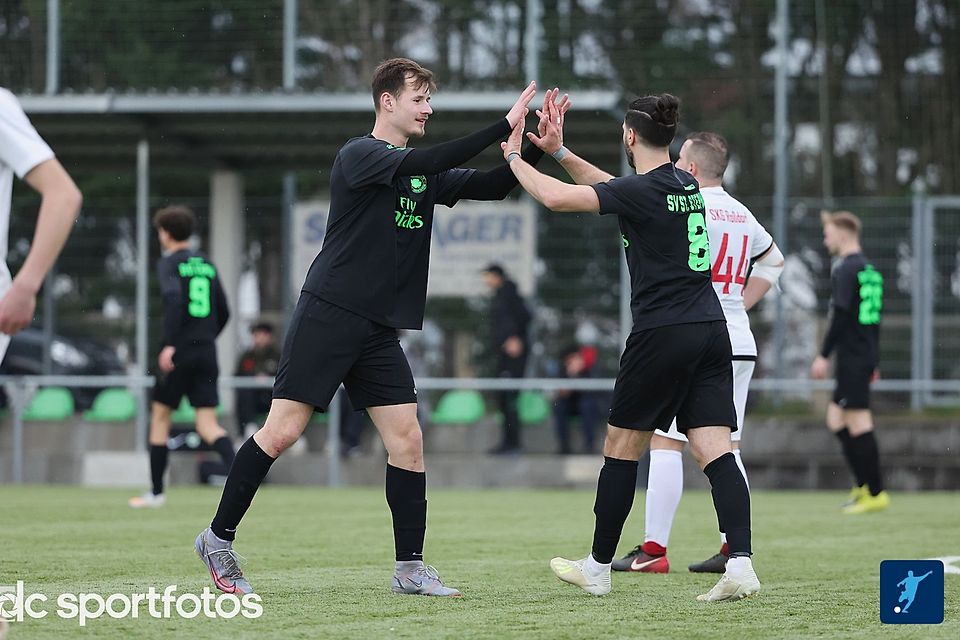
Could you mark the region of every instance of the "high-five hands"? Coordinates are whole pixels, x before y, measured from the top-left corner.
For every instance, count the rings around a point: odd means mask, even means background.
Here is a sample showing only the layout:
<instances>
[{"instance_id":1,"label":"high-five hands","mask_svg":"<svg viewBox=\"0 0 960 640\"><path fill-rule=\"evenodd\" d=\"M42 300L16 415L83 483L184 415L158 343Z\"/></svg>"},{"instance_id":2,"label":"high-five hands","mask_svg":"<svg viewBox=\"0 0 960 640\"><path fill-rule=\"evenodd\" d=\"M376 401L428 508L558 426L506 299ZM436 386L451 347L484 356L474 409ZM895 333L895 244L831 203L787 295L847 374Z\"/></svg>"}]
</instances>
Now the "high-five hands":
<instances>
[{"instance_id":1,"label":"high-five hands","mask_svg":"<svg viewBox=\"0 0 960 640\"><path fill-rule=\"evenodd\" d=\"M554 154L563 146L563 122L565 114L572 104L567 93L558 101L559 89L555 88L546 92L542 109L535 112L540 118L538 126L538 135L528 131L526 135L530 141L546 153Z\"/></svg>"},{"instance_id":2,"label":"high-five hands","mask_svg":"<svg viewBox=\"0 0 960 640\"><path fill-rule=\"evenodd\" d=\"M540 118L538 125L538 135L530 131L526 135L529 140L547 153L554 153L561 148L563 141L562 127L564 115L572 104L566 93L558 102L559 89L555 88L546 92L544 97L543 108L535 112ZM501 143L501 147L505 160L512 153L520 153L524 123L522 119L513 128L510 135L506 141ZM514 108L521 103L519 99ZM525 96L526 90L521 98Z\"/></svg>"},{"instance_id":3,"label":"high-five hands","mask_svg":"<svg viewBox=\"0 0 960 640\"><path fill-rule=\"evenodd\" d=\"M536 94L536 83L532 81L524 90L507 114L506 118L512 129L522 124L528 112L527 106Z\"/></svg>"}]
</instances>

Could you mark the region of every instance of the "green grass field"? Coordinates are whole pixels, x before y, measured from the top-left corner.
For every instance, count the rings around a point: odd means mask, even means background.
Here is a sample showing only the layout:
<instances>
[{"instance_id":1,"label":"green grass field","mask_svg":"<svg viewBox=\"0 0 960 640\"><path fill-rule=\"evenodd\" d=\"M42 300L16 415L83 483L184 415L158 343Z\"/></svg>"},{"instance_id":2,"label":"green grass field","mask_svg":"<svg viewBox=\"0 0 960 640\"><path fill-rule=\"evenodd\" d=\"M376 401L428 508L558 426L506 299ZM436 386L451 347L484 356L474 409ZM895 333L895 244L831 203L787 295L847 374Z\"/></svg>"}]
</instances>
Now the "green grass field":
<instances>
[{"instance_id":1,"label":"green grass field","mask_svg":"<svg viewBox=\"0 0 960 640\"><path fill-rule=\"evenodd\" d=\"M100 617L81 629L76 621L57 618L56 597L63 593L131 594L175 584L180 594L212 586L192 547L194 536L211 518L220 492L201 488L173 489L163 510L131 512L125 505L129 492L68 487L16 487L0 486L0 586L24 580L26 593L47 594L49 617L12 624L10 640L45 638L644 638L951 638L960 638L960 575L946 575L946 622L936 626L881 626L878 613L879 561L960 555L960 512L956 493L896 494L890 511L854 518L839 515L840 493L759 492L754 495L754 563L764 587L759 597L737 603L709 604L694 601L717 577L686 573L686 564L713 554L719 544L709 493L686 493L671 537L670 556L675 572L667 575L614 575L614 593L596 599L554 579L547 565L552 556L582 557L587 553L593 528L592 491L431 490L426 556L465 597L451 600L391 594L392 544L389 516L381 490L265 487L241 527L236 549L247 558L244 570L263 599L264 615L258 619L152 619L143 607L140 620ZM643 495L639 493L621 545L621 552L642 540Z\"/></svg>"}]
</instances>

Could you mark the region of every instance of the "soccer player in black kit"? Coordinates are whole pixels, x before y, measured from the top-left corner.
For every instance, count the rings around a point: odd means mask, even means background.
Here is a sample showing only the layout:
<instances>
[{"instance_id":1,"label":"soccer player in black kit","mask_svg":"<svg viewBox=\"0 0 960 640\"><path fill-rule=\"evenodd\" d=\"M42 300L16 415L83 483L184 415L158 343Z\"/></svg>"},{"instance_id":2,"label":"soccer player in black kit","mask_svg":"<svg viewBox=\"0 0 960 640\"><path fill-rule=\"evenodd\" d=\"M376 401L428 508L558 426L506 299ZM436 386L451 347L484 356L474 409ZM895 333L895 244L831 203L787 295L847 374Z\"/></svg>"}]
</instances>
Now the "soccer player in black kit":
<instances>
[{"instance_id":1,"label":"soccer player in black kit","mask_svg":"<svg viewBox=\"0 0 960 640\"><path fill-rule=\"evenodd\" d=\"M225 430L217 423L216 408L219 403L217 383L218 369L215 340L229 319L229 309L215 268L204 255L189 248L189 241L197 223L191 209L179 205L158 210L153 220L163 254L156 267L163 303L163 332L158 360L159 370L153 392L149 438L152 489L145 494L129 499L132 508L159 507L165 504L164 479L168 458L168 441L171 424L171 414L179 405L185 394L196 411L196 429L201 438L218 452L229 469L234 459L233 445Z\"/></svg>"},{"instance_id":2,"label":"soccer player in black kit","mask_svg":"<svg viewBox=\"0 0 960 640\"><path fill-rule=\"evenodd\" d=\"M757 593L761 587L751 563L750 498L746 482L731 452L730 432L738 428L733 400L732 353L724 315L711 283L710 257L703 202L696 179L670 162L669 146L676 134L679 117L679 99L669 94L642 97L630 102L623 121L622 138L627 158L637 175L615 178L569 152L564 146L550 146L531 132L526 137L556 158L578 184L571 185L541 174L518 154L523 131L518 125L503 146L504 156L525 190L552 211L588 212L617 215L631 278L633 326L622 356L610 412L594 510L596 521L591 554L581 560L554 558L549 565L558 578L599 597L611 591L611 563L634 498L639 459L649 443L653 430L668 428L675 416L679 430L687 435L695 457L709 479L720 528L727 536L731 555L720 581L698 601L737 600ZM562 127L562 117L548 104L547 131Z\"/></svg>"},{"instance_id":3,"label":"soccer player in black kit","mask_svg":"<svg viewBox=\"0 0 960 640\"><path fill-rule=\"evenodd\" d=\"M443 585L436 570L422 563L426 520L426 479L413 376L398 339L398 329L421 329L424 311L434 205L454 205L459 199L502 200L518 182L506 165L486 172L456 168L510 133L523 120L537 87L531 82L505 117L467 136L428 148L408 148L409 139L422 137L432 110L428 101L435 88L432 73L412 60L400 58L384 61L374 73L372 88L376 117L372 133L349 140L338 152L330 176L330 210L324 244L308 273L288 330L275 383L271 409L263 427L240 447L211 526L197 537L196 548L218 588L230 594L253 591L240 569L231 545L238 525L272 462L299 437L315 409L325 410L342 382L355 409L366 409L387 448L386 499L392 514L396 559L391 589L396 593L459 597L460 591ZM532 163L543 153L531 144L525 154Z\"/></svg>"},{"instance_id":4,"label":"soccer player in black kit","mask_svg":"<svg viewBox=\"0 0 960 640\"><path fill-rule=\"evenodd\" d=\"M884 488L870 404L870 383L877 373L879 358L879 335L884 279L864 255L860 243L861 221L851 212L822 213L824 244L830 253L841 259L833 268L831 279L832 288L831 319L820 353L811 365L811 377L821 379L827 377L830 355L836 354L835 366L836 387L826 415L827 427L839 438L844 455L855 478L855 485L842 512L853 515L883 510L889 506L890 499Z\"/></svg>"}]
</instances>

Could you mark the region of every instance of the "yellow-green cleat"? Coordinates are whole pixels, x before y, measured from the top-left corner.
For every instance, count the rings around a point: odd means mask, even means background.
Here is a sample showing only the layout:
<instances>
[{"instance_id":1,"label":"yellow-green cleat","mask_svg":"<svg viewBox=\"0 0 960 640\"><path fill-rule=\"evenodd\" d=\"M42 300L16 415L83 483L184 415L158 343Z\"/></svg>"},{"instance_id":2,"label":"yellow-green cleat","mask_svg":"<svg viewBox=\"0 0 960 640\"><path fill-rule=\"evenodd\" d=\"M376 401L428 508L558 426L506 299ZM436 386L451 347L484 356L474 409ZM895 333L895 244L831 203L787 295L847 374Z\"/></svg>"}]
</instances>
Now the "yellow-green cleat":
<instances>
[{"instance_id":1,"label":"yellow-green cleat","mask_svg":"<svg viewBox=\"0 0 960 640\"><path fill-rule=\"evenodd\" d=\"M865 484L860 486L855 486L851 489L845 502L841 506L841 508L846 508L856 503L861 498L870 495L868 487Z\"/></svg>"},{"instance_id":2,"label":"yellow-green cleat","mask_svg":"<svg viewBox=\"0 0 960 640\"><path fill-rule=\"evenodd\" d=\"M847 515L856 515L881 511L887 509L890 504L890 499L889 495L885 490L875 496L868 494L862 496L854 503L844 508L843 513Z\"/></svg>"}]
</instances>

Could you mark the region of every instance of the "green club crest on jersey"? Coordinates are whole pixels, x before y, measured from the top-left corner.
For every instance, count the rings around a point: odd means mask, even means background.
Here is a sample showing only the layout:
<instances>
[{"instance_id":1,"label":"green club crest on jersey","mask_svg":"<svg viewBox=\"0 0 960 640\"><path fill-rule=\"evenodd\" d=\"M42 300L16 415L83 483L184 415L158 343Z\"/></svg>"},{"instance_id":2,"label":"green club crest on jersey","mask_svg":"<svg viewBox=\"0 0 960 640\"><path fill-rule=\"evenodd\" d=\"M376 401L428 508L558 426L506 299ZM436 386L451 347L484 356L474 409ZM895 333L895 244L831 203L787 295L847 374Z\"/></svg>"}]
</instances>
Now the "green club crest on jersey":
<instances>
[{"instance_id":1,"label":"green club crest on jersey","mask_svg":"<svg viewBox=\"0 0 960 640\"><path fill-rule=\"evenodd\" d=\"M426 189L427 185L426 178L422 175L417 176L410 176L410 187L413 193L417 194L422 193Z\"/></svg>"}]
</instances>

